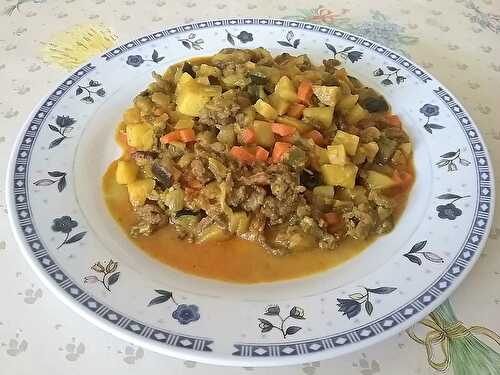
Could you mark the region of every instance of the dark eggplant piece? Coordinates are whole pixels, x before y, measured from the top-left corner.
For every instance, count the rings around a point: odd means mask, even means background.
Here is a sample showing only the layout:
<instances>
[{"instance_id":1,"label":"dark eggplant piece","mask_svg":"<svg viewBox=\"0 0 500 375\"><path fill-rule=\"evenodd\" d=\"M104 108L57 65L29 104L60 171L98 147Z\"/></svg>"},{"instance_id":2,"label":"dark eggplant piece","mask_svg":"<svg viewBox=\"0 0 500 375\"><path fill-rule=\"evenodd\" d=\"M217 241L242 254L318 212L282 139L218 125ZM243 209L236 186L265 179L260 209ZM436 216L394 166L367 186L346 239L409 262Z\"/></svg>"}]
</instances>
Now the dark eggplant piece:
<instances>
[{"instance_id":1,"label":"dark eggplant piece","mask_svg":"<svg viewBox=\"0 0 500 375\"><path fill-rule=\"evenodd\" d=\"M209 75L208 78L210 85L220 85L220 81L219 81L218 77L211 75Z\"/></svg>"},{"instance_id":2,"label":"dark eggplant piece","mask_svg":"<svg viewBox=\"0 0 500 375\"><path fill-rule=\"evenodd\" d=\"M384 97L371 88L365 87L360 89L356 92L359 96L358 103L370 113L381 112L385 112L389 110L389 106L387 102Z\"/></svg>"},{"instance_id":3,"label":"dark eggplant piece","mask_svg":"<svg viewBox=\"0 0 500 375\"><path fill-rule=\"evenodd\" d=\"M173 182L173 177L171 172L164 166L160 163L160 162L156 161L152 164L151 170L155 178L159 181L161 185L165 188L171 187Z\"/></svg>"},{"instance_id":4,"label":"dark eggplant piece","mask_svg":"<svg viewBox=\"0 0 500 375\"><path fill-rule=\"evenodd\" d=\"M395 151L398 145L398 142L389 138L385 136L381 136L377 141L377 143L379 147L379 152L378 152L376 157L376 161L382 164L386 164L390 159Z\"/></svg>"},{"instance_id":5,"label":"dark eggplant piece","mask_svg":"<svg viewBox=\"0 0 500 375\"><path fill-rule=\"evenodd\" d=\"M193 69L192 65L188 62L184 62L182 69L182 72L188 73L192 78L196 78L196 74Z\"/></svg>"},{"instance_id":6,"label":"dark eggplant piece","mask_svg":"<svg viewBox=\"0 0 500 375\"><path fill-rule=\"evenodd\" d=\"M258 99L263 99L267 96L266 95L263 85L260 85L251 84L247 86L247 91L250 99L253 105Z\"/></svg>"},{"instance_id":7,"label":"dark eggplant piece","mask_svg":"<svg viewBox=\"0 0 500 375\"><path fill-rule=\"evenodd\" d=\"M300 177L300 184L305 187L312 190L312 189L320 184L321 180L320 175L311 170L307 169L304 169L301 174Z\"/></svg>"},{"instance_id":8,"label":"dark eggplant piece","mask_svg":"<svg viewBox=\"0 0 500 375\"><path fill-rule=\"evenodd\" d=\"M363 85L359 79L353 76L349 75L346 77L348 77L350 81L356 89L364 88L363 87Z\"/></svg>"},{"instance_id":9,"label":"dark eggplant piece","mask_svg":"<svg viewBox=\"0 0 500 375\"><path fill-rule=\"evenodd\" d=\"M178 217L186 215L195 216L197 216L199 213L199 211L194 211L187 208L183 208L175 213L175 217Z\"/></svg>"}]
</instances>

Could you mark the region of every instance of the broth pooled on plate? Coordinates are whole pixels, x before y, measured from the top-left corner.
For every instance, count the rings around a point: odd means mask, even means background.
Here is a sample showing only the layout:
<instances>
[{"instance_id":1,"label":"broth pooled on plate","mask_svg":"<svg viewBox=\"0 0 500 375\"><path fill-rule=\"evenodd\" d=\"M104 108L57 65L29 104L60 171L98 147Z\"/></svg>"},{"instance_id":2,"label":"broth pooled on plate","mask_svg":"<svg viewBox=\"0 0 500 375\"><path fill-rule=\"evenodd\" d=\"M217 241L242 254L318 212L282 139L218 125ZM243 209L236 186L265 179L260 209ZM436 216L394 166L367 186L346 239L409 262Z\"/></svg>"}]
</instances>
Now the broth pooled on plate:
<instances>
[{"instance_id":1,"label":"broth pooled on plate","mask_svg":"<svg viewBox=\"0 0 500 375\"><path fill-rule=\"evenodd\" d=\"M270 281L302 276L326 269L355 255L377 236L391 231L404 207L414 179L411 143L398 117L392 113L384 97L352 76L334 59L324 60L321 66L313 65L307 55L294 56L284 53L273 58L267 50L259 48L252 50L226 49L210 57L197 58L172 66L162 75L153 73L154 81L134 99L134 105L125 112L116 137L124 150L123 156L111 165L104 178L103 188L108 206L116 219L139 247L169 265L197 275L238 282Z\"/></svg>"}]
</instances>

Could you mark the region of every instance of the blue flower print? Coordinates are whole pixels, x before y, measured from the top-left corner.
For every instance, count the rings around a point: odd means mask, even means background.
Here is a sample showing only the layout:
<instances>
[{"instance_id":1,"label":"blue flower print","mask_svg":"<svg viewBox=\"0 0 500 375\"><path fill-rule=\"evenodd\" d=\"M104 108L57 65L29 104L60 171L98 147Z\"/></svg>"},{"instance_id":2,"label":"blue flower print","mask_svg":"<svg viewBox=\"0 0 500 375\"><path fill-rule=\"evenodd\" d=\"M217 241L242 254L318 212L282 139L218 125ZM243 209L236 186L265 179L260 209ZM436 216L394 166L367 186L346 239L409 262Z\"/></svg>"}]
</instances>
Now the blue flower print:
<instances>
[{"instance_id":1,"label":"blue flower print","mask_svg":"<svg viewBox=\"0 0 500 375\"><path fill-rule=\"evenodd\" d=\"M337 299L338 304L337 305L339 308L339 312L342 312L344 316L345 315L350 319L355 316L359 314L361 310L361 303L357 302L356 300L350 299Z\"/></svg>"},{"instance_id":2,"label":"blue flower print","mask_svg":"<svg viewBox=\"0 0 500 375\"><path fill-rule=\"evenodd\" d=\"M432 134L434 129L435 130L444 129L445 127L436 123L431 123L430 121L432 116L433 117L438 116L440 112L438 107L437 105L429 104L424 104L419 110L419 112L423 114L427 119L426 122L423 127L428 133Z\"/></svg>"},{"instance_id":3,"label":"blue flower print","mask_svg":"<svg viewBox=\"0 0 500 375\"><path fill-rule=\"evenodd\" d=\"M52 230L56 232L61 232L65 234L67 234L71 232L78 224L77 222L73 220L70 216L62 216L61 218L57 218L53 220Z\"/></svg>"},{"instance_id":4,"label":"blue flower print","mask_svg":"<svg viewBox=\"0 0 500 375\"><path fill-rule=\"evenodd\" d=\"M436 209L439 218L442 219L454 220L458 217L462 215L462 211L460 208L456 207L455 202L456 202L462 199L470 197L469 195L464 196L460 196L456 194L450 193L447 193L440 195L436 198L443 200L447 200L451 202L443 205L437 205Z\"/></svg>"},{"instance_id":5,"label":"blue flower print","mask_svg":"<svg viewBox=\"0 0 500 375\"><path fill-rule=\"evenodd\" d=\"M173 296L172 292L165 290L159 289L154 290L158 295L148 302L148 307L151 306L164 303L170 301L176 305L176 309L171 314L173 319L177 320L180 324L185 325L200 319L199 306L192 304L189 305L185 304L178 304L175 300Z\"/></svg>"},{"instance_id":6,"label":"blue flower print","mask_svg":"<svg viewBox=\"0 0 500 375\"><path fill-rule=\"evenodd\" d=\"M180 304L172 314L173 318L179 321L180 324L185 325L192 322L199 320L200 316L198 306L192 305Z\"/></svg>"},{"instance_id":7,"label":"blue flower print","mask_svg":"<svg viewBox=\"0 0 500 375\"><path fill-rule=\"evenodd\" d=\"M419 111L427 117L430 117L439 115L439 107L435 105L430 104L426 104L422 107L421 107Z\"/></svg>"},{"instance_id":8,"label":"blue flower print","mask_svg":"<svg viewBox=\"0 0 500 375\"><path fill-rule=\"evenodd\" d=\"M85 236L87 232L86 231L80 232L70 237L70 233L78 226L78 222L74 220L69 216L62 216L62 217L54 219L51 228L54 232L59 232L65 234L65 240L56 248L58 249L65 245L77 242L81 240Z\"/></svg>"},{"instance_id":9,"label":"blue flower print","mask_svg":"<svg viewBox=\"0 0 500 375\"><path fill-rule=\"evenodd\" d=\"M144 61L144 59L139 55L131 55L129 56L128 57L126 63L131 66L135 67L139 67Z\"/></svg>"},{"instance_id":10,"label":"blue flower print","mask_svg":"<svg viewBox=\"0 0 500 375\"><path fill-rule=\"evenodd\" d=\"M438 213L438 217L442 219L455 220L456 218L457 217L462 215L462 210L458 208L453 204L449 203L445 205L437 205L436 209Z\"/></svg>"},{"instance_id":11,"label":"blue flower print","mask_svg":"<svg viewBox=\"0 0 500 375\"><path fill-rule=\"evenodd\" d=\"M366 312L369 316L373 313L374 307L370 299L370 294L389 294L395 291L397 289L393 287L385 287L371 288L361 287L364 289L364 293L357 292L357 293L350 294L348 299L342 298L337 298L337 305L339 308L338 312L340 312L349 319L350 319L358 315L361 312L363 304Z\"/></svg>"},{"instance_id":12,"label":"blue flower print","mask_svg":"<svg viewBox=\"0 0 500 375\"><path fill-rule=\"evenodd\" d=\"M250 33L246 31L242 31L235 37L238 39L243 43L247 43L248 42L253 41L253 35Z\"/></svg>"},{"instance_id":13,"label":"blue flower print","mask_svg":"<svg viewBox=\"0 0 500 375\"><path fill-rule=\"evenodd\" d=\"M152 62L157 63L161 62L164 58L164 56L159 56L158 50L154 49L151 56L151 59L145 59L140 55L132 55L128 56L126 63L126 64L131 66L134 67L138 67L144 63L144 62L148 61Z\"/></svg>"},{"instance_id":14,"label":"blue flower print","mask_svg":"<svg viewBox=\"0 0 500 375\"><path fill-rule=\"evenodd\" d=\"M234 46L236 44L235 39L239 40L241 43L245 43L253 41L253 34L246 31L242 31L237 35L235 35L231 34L228 30L224 30L226 31L226 40Z\"/></svg>"}]
</instances>

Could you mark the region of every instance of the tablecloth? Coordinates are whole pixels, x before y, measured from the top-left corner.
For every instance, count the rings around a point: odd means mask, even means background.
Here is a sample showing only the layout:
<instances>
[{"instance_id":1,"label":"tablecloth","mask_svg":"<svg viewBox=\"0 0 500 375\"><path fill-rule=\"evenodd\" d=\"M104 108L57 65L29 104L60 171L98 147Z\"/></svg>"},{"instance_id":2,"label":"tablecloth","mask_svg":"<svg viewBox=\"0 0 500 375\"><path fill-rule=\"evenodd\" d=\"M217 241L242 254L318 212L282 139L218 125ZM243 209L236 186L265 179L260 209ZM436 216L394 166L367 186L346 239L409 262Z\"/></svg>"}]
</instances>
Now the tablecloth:
<instances>
[{"instance_id":1,"label":"tablecloth","mask_svg":"<svg viewBox=\"0 0 500 375\"><path fill-rule=\"evenodd\" d=\"M217 0L142 1L136 0L8 0L0 2L0 175L5 176L10 149L26 117L43 95L67 74L68 63L61 54L46 52L62 41L54 35L81 25L97 25L119 44L137 36L164 28L170 25L205 19L235 16L262 16L288 18L332 25L366 36L409 56L432 73L457 95L476 121L486 139L497 175L500 169L500 101L498 95L500 84L500 0L415 0L407 1L385 0L373 1L353 0L313 2L305 0L251 0L239 1ZM297 366L280 368L224 368L170 358L142 349L104 332L75 314L44 287L23 259L9 227L4 195L5 181L2 177L0 187L0 375L53 374L196 374L363 374L433 374L438 372L429 365L425 347L409 338L405 332L382 343L339 358ZM464 326L478 325L496 332L500 331L500 221L497 217L493 226L487 246L470 275L451 298L451 307ZM500 346L484 338L493 351L500 352ZM444 372L451 373L461 366L456 364Z\"/></svg>"}]
</instances>

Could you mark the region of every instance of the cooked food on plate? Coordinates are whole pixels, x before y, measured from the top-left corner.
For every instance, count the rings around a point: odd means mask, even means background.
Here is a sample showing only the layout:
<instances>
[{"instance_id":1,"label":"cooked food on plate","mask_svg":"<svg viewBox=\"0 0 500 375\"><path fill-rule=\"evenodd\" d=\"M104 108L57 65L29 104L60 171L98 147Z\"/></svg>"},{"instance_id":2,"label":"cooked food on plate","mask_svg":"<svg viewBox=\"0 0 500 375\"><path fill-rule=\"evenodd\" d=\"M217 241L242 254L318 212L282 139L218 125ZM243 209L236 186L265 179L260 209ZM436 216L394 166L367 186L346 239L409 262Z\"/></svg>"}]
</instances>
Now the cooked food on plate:
<instances>
[{"instance_id":1,"label":"cooked food on plate","mask_svg":"<svg viewBox=\"0 0 500 375\"><path fill-rule=\"evenodd\" d=\"M344 260L356 253L375 237L391 231L404 207L414 180L411 142L400 121L384 97L352 76L334 59L323 60L322 65L314 65L307 55L294 56L284 53L274 57L264 48L250 50L225 49L213 56L193 59L172 66L162 75L153 73L154 81L134 99L134 105L124 113L117 137L124 150L123 156L112 164L104 179L104 191L110 210L138 245L172 266L199 275L243 282L266 281L303 275L337 264L334 258L344 247L356 250L339 256ZM209 269L211 264L216 268L233 266L232 277ZM296 271L276 273L279 263ZM245 271L245 266L262 268L264 263L272 269ZM308 254L314 259L312 266L306 266Z\"/></svg>"}]
</instances>

